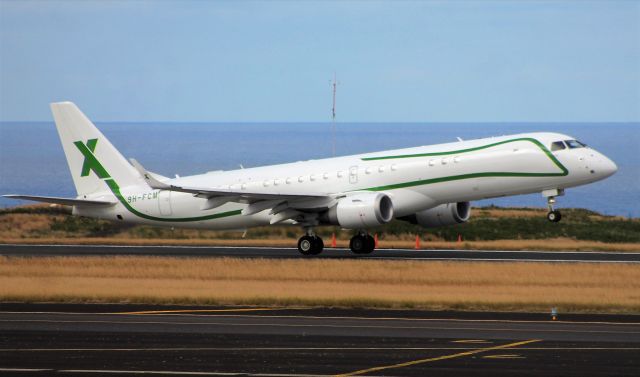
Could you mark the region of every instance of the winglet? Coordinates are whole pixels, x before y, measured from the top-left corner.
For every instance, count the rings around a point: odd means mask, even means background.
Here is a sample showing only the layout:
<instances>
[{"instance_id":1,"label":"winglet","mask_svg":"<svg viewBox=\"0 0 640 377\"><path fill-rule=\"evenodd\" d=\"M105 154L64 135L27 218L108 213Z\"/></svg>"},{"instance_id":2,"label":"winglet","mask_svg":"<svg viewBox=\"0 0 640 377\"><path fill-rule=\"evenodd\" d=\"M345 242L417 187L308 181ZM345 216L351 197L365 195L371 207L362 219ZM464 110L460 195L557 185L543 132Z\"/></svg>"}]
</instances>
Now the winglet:
<instances>
[{"instance_id":1,"label":"winglet","mask_svg":"<svg viewBox=\"0 0 640 377\"><path fill-rule=\"evenodd\" d=\"M149 172L136 160L133 158L129 159L133 166L139 173L145 181L151 188L156 189L171 189L171 185L161 182L158 180Z\"/></svg>"}]
</instances>

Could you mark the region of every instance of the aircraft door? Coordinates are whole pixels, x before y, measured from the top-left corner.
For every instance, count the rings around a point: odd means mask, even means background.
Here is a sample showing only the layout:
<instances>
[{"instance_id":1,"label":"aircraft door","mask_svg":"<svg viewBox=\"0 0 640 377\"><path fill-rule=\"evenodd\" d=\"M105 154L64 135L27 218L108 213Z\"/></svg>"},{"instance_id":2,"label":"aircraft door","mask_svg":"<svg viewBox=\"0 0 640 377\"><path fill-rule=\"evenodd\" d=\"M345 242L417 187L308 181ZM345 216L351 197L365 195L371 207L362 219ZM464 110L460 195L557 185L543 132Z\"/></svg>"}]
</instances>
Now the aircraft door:
<instances>
[{"instance_id":1,"label":"aircraft door","mask_svg":"<svg viewBox=\"0 0 640 377\"><path fill-rule=\"evenodd\" d=\"M353 184L357 183L358 181L358 166L351 166L349 170L349 182Z\"/></svg>"},{"instance_id":2,"label":"aircraft door","mask_svg":"<svg viewBox=\"0 0 640 377\"><path fill-rule=\"evenodd\" d=\"M158 195L158 200L159 210L161 215L171 215L172 213L171 200L171 191L169 190L161 190Z\"/></svg>"}]
</instances>

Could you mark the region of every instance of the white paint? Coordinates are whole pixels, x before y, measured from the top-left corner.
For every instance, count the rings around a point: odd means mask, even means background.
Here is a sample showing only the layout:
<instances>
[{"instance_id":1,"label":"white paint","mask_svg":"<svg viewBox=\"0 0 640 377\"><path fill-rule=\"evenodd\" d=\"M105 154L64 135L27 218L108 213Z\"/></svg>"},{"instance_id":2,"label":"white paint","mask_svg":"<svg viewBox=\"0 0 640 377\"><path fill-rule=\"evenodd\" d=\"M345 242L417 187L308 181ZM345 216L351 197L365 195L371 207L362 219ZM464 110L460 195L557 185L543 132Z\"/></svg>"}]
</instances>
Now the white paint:
<instances>
[{"instance_id":1,"label":"white paint","mask_svg":"<svg viewBox=\"0 0 640 377\"><path fill-rule=\"evenodd\" d=\"M73 103L63 102L50 105L78 194L74 204L74 214L115 220L120 215L125 222L155 225L212 229L243 229L271 224L275 214L254 210L265 205L267 210L286 200L289 209L299 209L298 204L313 198L330 198L326 205L298 212L290 211L288 222L313 227L319 224L318 217L349 195L378 192L391 198L395 217L407 216L443 204L538 192L555 192L601 180L615 173L617 166L605 156L590 148L570 148L548 152L552 142L575 139L567 135L545 132L520 134L332 158L171 178L159 176L145 171L140 164L131 165L95 126ZM87 153L94 157L109 176L99 176L97 168L81 176ZM209 199L229 196L231 200L215 208L205 204ZM123 199L115 196L116 189L108 187L107 182L116 183ZM379 166L390 163L390 173L380 173ZM501 173L535 174L533 176L500 176ZM348 171L348 178L322 179L317 177L342 176ZM52 201L52 198L30 196L31 200ZM218 215L222 217L200 219L193 218ZM214 204L225 202L216 199Z\"/></svg>"}]
</instances>

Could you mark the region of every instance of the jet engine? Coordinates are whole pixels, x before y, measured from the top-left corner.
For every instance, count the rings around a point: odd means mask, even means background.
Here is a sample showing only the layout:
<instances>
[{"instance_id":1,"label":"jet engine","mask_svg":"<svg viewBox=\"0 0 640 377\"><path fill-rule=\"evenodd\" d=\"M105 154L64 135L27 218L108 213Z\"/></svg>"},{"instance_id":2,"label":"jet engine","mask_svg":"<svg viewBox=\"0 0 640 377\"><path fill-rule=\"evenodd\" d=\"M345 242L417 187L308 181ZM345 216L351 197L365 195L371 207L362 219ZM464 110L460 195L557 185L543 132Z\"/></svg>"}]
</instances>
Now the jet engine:
<instances>
[{"instance_id":1,"label":"jet engine","mask_svg":"<svg viewBox=\"0 0 640 377\"><path fill-rule=\"evenodd\" d=\"M393 216L393 205L391 200L386 194L374 192L351 195L340 199L336 205L320 216L320 222L327 224L338 225L344 228L351 229L364 229L385 224L392 220Z\"/></svg>"},{"instance_id":2,"label":"jet engine","mask_svg":"<svg viewBox=\"0 0 640 377\"><path fill-rule=\"evenodd\" d=\"M458 224L466 222L469 219L471 210L471 206L469 202L459 202L457 203L448 203L444 204L406 216L399 218L401 220L411 222L409 223L420 225L427 228L431 228Z\"/></svg>"}]
</instances>

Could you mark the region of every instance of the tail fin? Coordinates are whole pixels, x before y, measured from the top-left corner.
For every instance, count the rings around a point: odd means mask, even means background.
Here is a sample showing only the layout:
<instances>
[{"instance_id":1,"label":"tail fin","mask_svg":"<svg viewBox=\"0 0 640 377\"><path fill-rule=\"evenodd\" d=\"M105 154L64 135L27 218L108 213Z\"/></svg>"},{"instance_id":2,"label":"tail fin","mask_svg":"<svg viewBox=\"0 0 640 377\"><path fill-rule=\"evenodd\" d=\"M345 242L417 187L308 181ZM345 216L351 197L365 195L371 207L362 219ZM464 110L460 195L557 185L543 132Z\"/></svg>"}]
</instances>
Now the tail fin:
<instances>
[{"instance_id":1,"label":"tail fin","mask_svg":"<svg viewBox=\"0 0 640 377\"><path fill-rule=\"evenodd\" d=\"M113 179L121 187L137 184L145 184L138 173L95 126L77 107L74 103L69 102L51 103L51 108L56 125L78 195L83 196L94 193L107 190L107 186L103 180L109 178Z\"/></svg>"}]
</instances>

